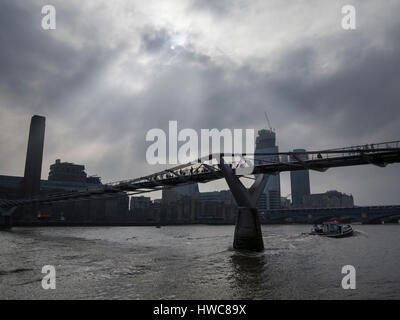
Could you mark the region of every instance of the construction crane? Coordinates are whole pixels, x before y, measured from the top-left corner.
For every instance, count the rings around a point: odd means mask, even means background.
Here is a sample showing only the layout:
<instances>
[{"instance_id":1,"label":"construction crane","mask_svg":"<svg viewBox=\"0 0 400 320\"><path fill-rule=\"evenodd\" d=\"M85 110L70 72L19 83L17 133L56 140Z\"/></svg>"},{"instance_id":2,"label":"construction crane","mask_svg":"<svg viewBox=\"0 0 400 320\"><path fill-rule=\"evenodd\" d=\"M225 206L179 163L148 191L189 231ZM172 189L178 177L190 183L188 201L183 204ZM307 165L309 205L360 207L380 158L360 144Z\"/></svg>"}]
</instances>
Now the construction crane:
<instances>
[{"instance_id":1,"label":"construction crane","mask_svg":"<svg viewBox=\"0 0 400 320\"><path fill-rule=\"evenodd\" d=\"M268 125L270 130L273 131L273 127L272 129L268 116L266 111L264 112Z\"/></svg>"}]
</instances>

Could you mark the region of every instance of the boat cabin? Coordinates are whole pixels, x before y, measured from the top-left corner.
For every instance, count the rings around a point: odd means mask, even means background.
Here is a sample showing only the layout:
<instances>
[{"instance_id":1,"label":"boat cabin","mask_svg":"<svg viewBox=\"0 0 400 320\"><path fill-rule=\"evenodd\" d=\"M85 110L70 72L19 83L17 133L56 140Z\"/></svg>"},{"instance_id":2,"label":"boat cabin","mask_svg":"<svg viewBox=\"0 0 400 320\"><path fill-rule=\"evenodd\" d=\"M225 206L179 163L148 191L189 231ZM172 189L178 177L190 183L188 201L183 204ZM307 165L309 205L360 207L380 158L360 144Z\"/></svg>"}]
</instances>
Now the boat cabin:
<instances>
[{"instance_id":1,"label":"boat cabin","mask_svg":"<svg viewBox=\"0 0 400 320\"><path fill-rule=\"evenodd\" d=\"M341 233L342 231L342 227L339 223L338 221L330 221L328 222L323 222L322 227L324 233Z\"/></svg>"}]
</instances>

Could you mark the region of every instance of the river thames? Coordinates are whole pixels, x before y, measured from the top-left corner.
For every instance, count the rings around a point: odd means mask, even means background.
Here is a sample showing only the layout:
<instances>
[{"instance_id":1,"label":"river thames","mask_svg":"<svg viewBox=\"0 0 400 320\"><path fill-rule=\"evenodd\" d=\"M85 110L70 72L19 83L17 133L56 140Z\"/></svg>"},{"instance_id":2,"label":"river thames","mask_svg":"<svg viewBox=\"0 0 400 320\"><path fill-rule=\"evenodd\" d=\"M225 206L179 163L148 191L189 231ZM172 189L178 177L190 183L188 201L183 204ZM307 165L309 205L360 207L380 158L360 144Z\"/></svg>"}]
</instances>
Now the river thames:
<instances>
[{"instance_id":1,"label":"river thames","mask_svg":"<svg viewBox=\"0 0 400 320\"><path fill-rule=\"evenodd\" d=\"M262 225L265 249L262 253L237 252L232 249L234 226L192 225L188 226L144 227L68 227L16 228L9 232L0 232L0 299L400 299L400 225L354 225L355 235L349 238L335 239L301 234L310 231L311 225ZM41 283L43 275L41 271L44 265L53 265L56 270L56 290L43 290ZM343 265L353 265L356 270L356 290L344 290L341 285L344 276L341 272Z\"/></svg>"}]
</instances>

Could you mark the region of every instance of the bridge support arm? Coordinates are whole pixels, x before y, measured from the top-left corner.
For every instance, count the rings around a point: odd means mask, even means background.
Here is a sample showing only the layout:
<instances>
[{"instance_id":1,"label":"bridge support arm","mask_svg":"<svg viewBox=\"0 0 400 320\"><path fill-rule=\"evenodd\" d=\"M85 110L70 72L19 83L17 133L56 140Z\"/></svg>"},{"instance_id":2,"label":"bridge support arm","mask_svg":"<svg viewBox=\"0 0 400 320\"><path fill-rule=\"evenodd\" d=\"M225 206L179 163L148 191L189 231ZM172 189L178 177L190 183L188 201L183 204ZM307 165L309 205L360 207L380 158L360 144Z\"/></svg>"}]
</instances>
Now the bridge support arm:
<instances>
[{"instance_id":1,"label":"bridge support arm","mask_svg":"<svg viewBox=\"0 0 400 320\"><path fill-rule=\"evenodd\" d=\"M230 167L225 164L222 157L219 166L228 185L236 202L239 207L238 214L236 221L233 245L234 249L241 249L253 251L263 251L264 247L260 223L257 208L257 203L259 198L265 187L269 177L268 175L258 175L252 186L248 189L243 185L238 176L235 175Z\"/></svg>"}]
</instances>

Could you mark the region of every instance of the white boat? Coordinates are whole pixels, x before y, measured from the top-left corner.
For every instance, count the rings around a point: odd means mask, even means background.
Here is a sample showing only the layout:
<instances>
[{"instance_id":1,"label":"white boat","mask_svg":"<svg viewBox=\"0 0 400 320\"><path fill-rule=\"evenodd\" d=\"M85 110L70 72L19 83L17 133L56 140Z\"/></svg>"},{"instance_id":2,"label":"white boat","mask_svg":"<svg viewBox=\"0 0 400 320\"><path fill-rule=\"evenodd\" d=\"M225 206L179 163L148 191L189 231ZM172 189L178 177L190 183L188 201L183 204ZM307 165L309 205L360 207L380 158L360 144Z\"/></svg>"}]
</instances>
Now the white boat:
<instances>
[{"instance_id":1,"label":"white boat","mask_svg":"<svg viewBox=\"0 0 400 320\"><path fill-rule=\"evenodd\" d=\"M347 224L348 225L343 225L341 224L337 221L331 221L327 222L323 222L322 225L314 225L314 226L312 230L309 234L314 235L320 235L324 236L337 238L346 237L353 235L353 229L351 225Z\"/></svg>"}]
</instances>

